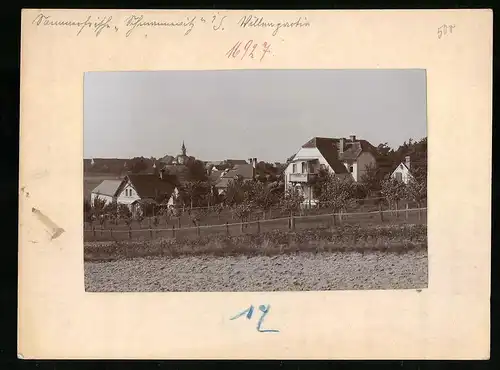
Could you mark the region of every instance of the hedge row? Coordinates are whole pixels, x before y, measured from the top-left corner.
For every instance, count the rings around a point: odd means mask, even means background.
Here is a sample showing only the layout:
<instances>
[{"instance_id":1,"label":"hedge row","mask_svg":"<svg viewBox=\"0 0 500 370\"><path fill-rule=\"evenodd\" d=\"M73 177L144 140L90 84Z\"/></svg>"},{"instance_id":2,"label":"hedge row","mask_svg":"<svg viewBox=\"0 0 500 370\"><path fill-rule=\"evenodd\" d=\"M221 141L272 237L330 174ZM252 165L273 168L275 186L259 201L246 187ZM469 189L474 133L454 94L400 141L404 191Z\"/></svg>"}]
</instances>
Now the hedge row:
<instances>
[{"instance_id":1,"label":"hedge row","mask_svg":"<svg viewBox=\"0 0 500 370\"><path fill-rule=\"evenodd\" d=\"M170 257L211 255L216 256L239 255L272 255L301 252L346 251L354 251L361 252L378 250L399 253L418 248L426 248L427 240L427 225L399 225L366 227L362 228L357 225L345 225L332 229L310 229L291 232L276 230L259 234L249 234L238 236L211 235L192 240L156 239L151 241L99 242L85 242L84 247L84 260L89 261L107 261L127 258L148 257Z\"/></svg>"}]
</instances>

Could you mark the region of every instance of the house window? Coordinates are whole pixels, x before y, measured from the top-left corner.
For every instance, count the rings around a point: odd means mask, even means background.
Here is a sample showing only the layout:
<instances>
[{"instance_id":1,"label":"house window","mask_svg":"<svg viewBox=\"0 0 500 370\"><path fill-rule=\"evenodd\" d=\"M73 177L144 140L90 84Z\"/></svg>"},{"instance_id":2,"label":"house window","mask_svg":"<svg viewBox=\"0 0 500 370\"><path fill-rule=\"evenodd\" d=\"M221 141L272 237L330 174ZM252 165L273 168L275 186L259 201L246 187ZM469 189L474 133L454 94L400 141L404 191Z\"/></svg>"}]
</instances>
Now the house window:
<instances>
[{"instance_id":1,"label":"house window","mask_svg":"<svg viewBox=\"0 0 500 370\"><path fill-rule=\"evenodd\" d=\"M297 173L297 165L295 164L293 164L292 169L292 173Z\"/></svg>"},{"instance_id":2,"label":"house window","mask_svg":"<svg viewBox=\"0 0 500 370\"><path fill-rule=\"evenodd\" d=\"M402 173L400 172L396 172L395 175L395 177L398 182L402 182Z\"/></svg>"},{"instance_id":3,"label":"house window","mask_svg":"<svg viewBox=\"0 0 500 370\"><path fill-rule=\"evenodd\" d=\"M303 162L301 164L302 169L301 167L301 172L304 173L306 173L306 164L307 163Z\"/></svg>"}]
</instances>

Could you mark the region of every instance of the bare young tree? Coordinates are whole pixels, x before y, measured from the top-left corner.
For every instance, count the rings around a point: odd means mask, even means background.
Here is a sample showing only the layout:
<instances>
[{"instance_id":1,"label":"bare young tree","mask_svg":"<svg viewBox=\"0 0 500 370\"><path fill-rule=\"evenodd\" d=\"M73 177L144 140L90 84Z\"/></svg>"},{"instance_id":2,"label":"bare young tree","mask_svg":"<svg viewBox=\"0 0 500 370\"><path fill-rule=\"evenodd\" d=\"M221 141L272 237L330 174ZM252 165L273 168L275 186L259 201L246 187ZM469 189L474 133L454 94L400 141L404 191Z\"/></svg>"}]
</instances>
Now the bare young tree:
<instances>
[{"instance_id":1,"label":"bare young tree","mask_svg":"<svg viewBox=\"0 0 500 370\"><path fill-rule=\"evenodd\" d=\"M381 185L381 192L384 197L387 198L390 207L393 206L395 207L396 217L398 217L398 211L399 201L405 198L406 194L406 185L401 181L399 181L392 177L384 180Z\"/></svg>"},{"instance_id":2,"label":"bare young tree","mask_svg":"<svg viewBox=\"0 0 500 370\"><path fill-rule=\"evenodd\" d=\"M317 190L318 199L321 206L331 209L334 214L347 209L355 203L354 196L355 192L354 188L355 184L350 180L337 176L333 173L327 172L323 180L319 183L319 187ZM335 217L333 217L334 223L335 221Z\"/></svg>"}]
</instances>

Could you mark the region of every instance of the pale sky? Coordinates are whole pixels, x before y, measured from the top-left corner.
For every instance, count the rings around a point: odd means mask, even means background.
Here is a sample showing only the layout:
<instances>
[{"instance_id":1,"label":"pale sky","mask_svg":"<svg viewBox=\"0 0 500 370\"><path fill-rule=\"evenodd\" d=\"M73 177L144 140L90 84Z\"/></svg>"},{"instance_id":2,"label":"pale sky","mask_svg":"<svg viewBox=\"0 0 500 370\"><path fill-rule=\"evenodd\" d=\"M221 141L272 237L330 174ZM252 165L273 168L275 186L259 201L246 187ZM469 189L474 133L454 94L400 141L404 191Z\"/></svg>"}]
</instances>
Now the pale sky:
<instances>
[{"instance_id":1,"label":"pale sky","mask_svg":"<svg viewBox=\"0 0 500 370\"><path fill-rule=\"evenodd\" d=\"M312 137L348 137L351 133L376 145L384 141L395 148L410 138L417 140L427 135L426 79L425 70L238 70L216 71L87 72L84 77L84 158L106 158L157 157L178 154L184 139L188 154L203 160L245 159L256 156L259 160L284 162Z\"/></svg>"}]
</instances>

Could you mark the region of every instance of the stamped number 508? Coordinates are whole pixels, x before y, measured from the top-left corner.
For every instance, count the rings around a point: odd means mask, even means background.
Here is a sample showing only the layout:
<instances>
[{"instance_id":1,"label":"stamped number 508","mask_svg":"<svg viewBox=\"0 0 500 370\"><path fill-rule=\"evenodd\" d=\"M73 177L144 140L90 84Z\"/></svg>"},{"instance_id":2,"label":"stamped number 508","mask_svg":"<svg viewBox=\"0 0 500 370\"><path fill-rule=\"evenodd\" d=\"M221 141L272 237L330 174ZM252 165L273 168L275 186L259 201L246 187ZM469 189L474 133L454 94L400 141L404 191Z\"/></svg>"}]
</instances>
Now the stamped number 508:
<instances>
[{"instance_id":1,"label":"stamped number 508","mask_svg":"<svg viewBox=\"0 0 500 370\"><path fill-rule=\"evenodd\" d=\"M448 34L452 34L453 30L456 26L454 24L452 25L447 25L445 24L439 27L438 28L437 33L438 39L440 39L444 36Z\"/></svg>"}]
</instances>

